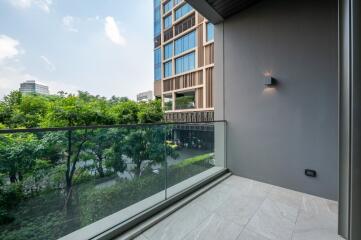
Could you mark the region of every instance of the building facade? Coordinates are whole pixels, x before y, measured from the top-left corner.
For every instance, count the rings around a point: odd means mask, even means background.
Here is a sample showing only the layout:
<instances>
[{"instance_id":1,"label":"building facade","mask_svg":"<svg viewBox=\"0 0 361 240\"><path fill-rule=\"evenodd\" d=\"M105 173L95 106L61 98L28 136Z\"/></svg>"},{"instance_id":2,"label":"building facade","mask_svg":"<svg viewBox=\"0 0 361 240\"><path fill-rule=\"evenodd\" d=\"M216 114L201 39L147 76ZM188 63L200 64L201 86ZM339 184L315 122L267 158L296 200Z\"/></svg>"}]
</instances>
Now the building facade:
<instances>
[{"instance_id":1,"label":"building facade","mask_svg":"<svg viewBox=\"0 0 361 240\"><path fill-rule=\"evenodd\" d=\"M154 93L155 97L162 99L162 105L165 111L165 120L171 122L192 122L209 121L213 120L214 111L213 98L214 46L214 26L206 19L192 8L188 3L183 0L154 0Z\"/></svg>"},{"instance_id":2,"label":"building facade","mask_svg":"<svg viewBox=\"0 0 361 240\"><path fill-rule=\"evenodd\" d=\"M38 83L37 84L35 80L29 80L20 84L20 88L19 91L24 94L36 94L49 95L49 87Z\"/></svg>"},{"instance_id":3,"label":"building facade","mask_svg":"<svg viewBox=\"0 0 361 240\"><path fill-rule=\"evenodd\" d=\"M145 91L147 92L142 92L138 94L137 95L137 100L138 102L145 101L149 101L153 100L153 91Z\"/></svg>"}]
</instances>

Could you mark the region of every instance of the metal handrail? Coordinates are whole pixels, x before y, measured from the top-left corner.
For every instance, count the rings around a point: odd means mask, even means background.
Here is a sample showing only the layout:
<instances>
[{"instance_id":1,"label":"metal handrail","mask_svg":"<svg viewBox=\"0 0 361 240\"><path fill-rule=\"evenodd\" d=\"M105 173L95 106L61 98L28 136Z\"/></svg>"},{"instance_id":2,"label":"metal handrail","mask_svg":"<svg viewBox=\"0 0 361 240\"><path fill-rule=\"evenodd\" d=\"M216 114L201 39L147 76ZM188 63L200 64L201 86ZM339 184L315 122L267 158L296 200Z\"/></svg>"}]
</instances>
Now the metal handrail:
<instances>
[{"instance_id":1,"label":"metal handrail","mask_svg":"<svg viewBox=\"0 0 361 240\"><path fill-rule=\"evenodd\" d=\"M224 120L218 120L214 121L194 122L166 122L154 123L132 124L128 124L106 125L100 125L78 126L61 127L43 128L32 128L10 129L1 129L0 131L0 135L2 134L21 133L33 133L49 131L49 132L62 131L77 130L94 129L98 129L103 128L101 129L120 128L135 128L140 127L157 126L178 125L198 125L202 124L221 123L225 123L228 121Z\"/></svg>"}]
</instances>

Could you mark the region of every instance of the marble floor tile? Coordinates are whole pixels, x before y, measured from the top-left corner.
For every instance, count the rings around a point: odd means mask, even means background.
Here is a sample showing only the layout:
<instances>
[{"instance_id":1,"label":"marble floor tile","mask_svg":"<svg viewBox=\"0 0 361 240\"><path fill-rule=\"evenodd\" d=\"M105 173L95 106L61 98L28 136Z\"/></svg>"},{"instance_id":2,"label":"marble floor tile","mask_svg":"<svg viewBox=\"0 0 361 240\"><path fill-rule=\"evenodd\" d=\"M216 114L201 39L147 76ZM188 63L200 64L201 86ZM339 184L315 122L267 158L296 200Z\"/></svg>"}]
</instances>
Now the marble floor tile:
<instances>
[{"instance_id":1,"label":"marble floor tile","mask_svg":"<svg viewBox=\"0 0 361 240\"><path fill-rule=\"evenodd\" d=\"M183 238L183 237L194 229L204 221L211 213L198 205L194 203L190 203L190 204L177 211L153 227L147 230L143 235L149 240L179 240Z\"/></svg>"},{"instance_id":2,"label":"marble floor tile","mask_svg":"<svg viewBox=\"0 0 361 240\"><path fill-rule=\"evenodd\" d=\"M337 233L338 219L337 215L326 213L322 213L316 214L304 211L305 210L300 210L298 218L295 227L295 232L304 232L321 229L325 229L329 231L334 231L332 232Z\"/></svg>"},{"instance_id":3,"label":"marble floor tile","mask_svg":"<svg viewBox=\"0 0 361 240\"><path fill-rule=\"evenodd\" d=\"M337 236L337 223L338 207L337 202L259 182L235 176L232 176L200 196L187 205L143 233L137 240L245 240L341 240Z\"/></svg>"},{"instance_id":4,"label":"marble floor tile","mask_svg":"<svg viewBox=\"0 0 361 240\"><path fill-rule=\"evenodd\" d=\"M236 240L239 235L242 231L243 227L233 223L216 214L213 214L203 221L202 224L197 227L182 240Z\"/></svg>"},{"instance_id":5,"label":"marble floor tile","mask_svg":"<svg viewBox=\"0 0 361 240\"><path fill-rule=\"evenodd\" d=\"M300 208L306 212L311 213L315 215L323 213L326 213L336 215L338 214L338 206L337 202L329 200L314 196L306 194L303 194L302 201Z\"/></svg>"},{"instance_id":6,"label":"marble floor tile","mask_svg":"<svg viewBox=\"0 0 361 240\"><path fill-rule=\"evenodd\" d=\"M287 189L275 186L274 186L267 197L272 200L275 201L283 203L291 207L296 208L300 208L303 197L303 195L302 193Z\"/></svg>"},{"instance_id":7,"label":"marble floor tile","mask_svg":"<svg viewBox=\"0 0 361 240\"><path fill-rule=\"evenodd\" d=\"M301 204L299 215L296 223L295 230L296 233L309 232L313 232L314 230L321 231L333 232L334 234L337 233L338 221L337 206L336 202L305 194L303 197L302 206Z\"/></svg>"},{"instance_id":8,"label":"marble floor tile","mask_svg":"<svg viewBox=\"0 0 361 240\"><path fill-rule=\"evenodd\" d=\"M195 198L194 202L203 207L209 211L213 212L214 211L220 206L231 196L233 189L226 185L221 184L223 185L218 185L200 196L196 199Z\"/></svg>"},{"instance_id":9,"label":"marble floor tile","mask_svg":"<svg viewBox=\"0 0 361 240\"><path fill-rule=\"evenodd\" d=\"M297 219L298 209L290 207L280 202L270 200L266 199L260 208L250 222L246 227L246 229L254 232L267 238L271 240L290 240L292 235L296 220Z\"/></svg>"},{"instance_id":10,"label":"marble floor tile","mask_svg":"<svg viewBox=\"0 0 361 240\"><path fill-rule=\"evenodd\" d=\"M233 193L232 194L237 197L237 196L242 195L255 197L266 198L267 196L270 192L272 188L272 185L267 184L251 180L245 180L241 178L240 177L241 183L239 184L234 184L232 188L235 190L231 192Z\"/></svg>"},{"instance_id":11,"label":"marble floor tile","mask_svg":"<svg viewBox=\"0 0 361 240\"><path fill-rule=\"evenodd\" d=\"M263 198L256 197L250 196L240 195L236 197L234 196L229 197L226 201L215 210L216 213L221 216L227 220L239 225L242 226L246 225L254 215L261 205L264 200Z\"/></svg>"},{"instance_id":12,"label":"marble floor tile","mask_svg":"<svg viewBox=\"0 0 361 240\"><path fill-rule=\"evenodd\" d=\"M334 231L331 231L327 229L320 229L318 230L313 230L294 233L292 240L338 240L340 239Z\"/></svg>"},{"instance_id":13,"label":"marble floor tile","mask_svg":"<svg viewBox=\"0 0 361 240\"><path fill-rule=\"evenodd\" d=\"M239 236L237 239L238 240L269 240L269 239L263 236L249 230L250 229L245 229Z\"/></svg>"}]
</instances>

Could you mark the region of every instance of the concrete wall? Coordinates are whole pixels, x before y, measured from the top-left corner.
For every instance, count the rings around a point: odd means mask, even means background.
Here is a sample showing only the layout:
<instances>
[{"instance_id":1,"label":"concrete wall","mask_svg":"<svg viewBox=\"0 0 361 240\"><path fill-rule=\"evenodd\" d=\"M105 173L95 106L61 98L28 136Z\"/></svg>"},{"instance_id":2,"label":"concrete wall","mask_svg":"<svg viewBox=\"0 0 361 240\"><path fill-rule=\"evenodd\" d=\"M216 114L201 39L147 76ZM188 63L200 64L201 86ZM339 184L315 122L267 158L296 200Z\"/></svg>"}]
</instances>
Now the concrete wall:
<instances>
[{"instance_id":1,"label":"concrete wall","mask_svg":"<svg viewBox=\"0 0 361 240\"><path fill-rule=\"evenodd\" d=\"M264 0L250 8L228 19L221 25L216 25L216 80L215 89L216 115L218 119L225 118L229 124L227 140L227 150L228 168L237 175L337 200L338 186L338 46L337 0L296 0L292 1L276 0ZM277 79L278 85L271 89L265 89L263 83L264 74L269 72ZM314 169L318 174L317 178L306 177L303 170L307 168Z\"/></svg>"}]
</instances>

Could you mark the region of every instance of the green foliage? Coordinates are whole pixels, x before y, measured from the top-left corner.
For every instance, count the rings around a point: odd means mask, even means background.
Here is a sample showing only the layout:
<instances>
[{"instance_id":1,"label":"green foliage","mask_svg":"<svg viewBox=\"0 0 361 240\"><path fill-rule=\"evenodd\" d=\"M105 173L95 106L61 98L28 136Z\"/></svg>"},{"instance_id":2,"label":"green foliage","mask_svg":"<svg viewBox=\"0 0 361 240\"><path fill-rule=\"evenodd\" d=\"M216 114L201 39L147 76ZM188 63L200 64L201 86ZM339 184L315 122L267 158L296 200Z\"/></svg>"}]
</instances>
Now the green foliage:
<instances>
[{"instance_id":1,"label":"green foliage","mask_svg":"<svg viewBox=\"0 0 361 240\"><path fill-rule=\"evenodd\" d=\"M140 109L137 115L139 124L140 123L148 123L161 122L163 118L163 114L162 110L161 101L159 100L155 100L150 102L144 103L144 102L139 104Z\"/></svg>"},{"instance_id":2,"label":"green foliage","mask_svg":"<svg viewBox=\"0 0 361 240\"><path fill-rule=\"evenodd\" d=\"M164 190L164 178L166 173L162 167L158 174L150 173L145 174L138 178L130 180L116 180L113 185L106 187L89 186L86 191L81 193L79 207L80 205L81 225L84 226L114 213L129 206ZM207 161L205 155L210 156L209 154L205 154L195 160L192 158L184 160L185 164L179 164L169 167L168 172L168 187L172 186L202 172L211 167Z\"/></svg>"},{"instance_id":3,"label":"green foliage","mask_svg":"<svg viewBox=\"0 0 361 240\"><path fill-rule=\"evenodd\" d=\"M177 109L187 109L194 108L195 101L195 97L193 96L183 96L181 97L177 97L175 101L176 101L176 105Z\"/></svg>"},{"instance_id":4,"label":"green foliage","mask_svg":"<svg viewBox=\"0 0 361 240\"><path fill-rule=\"evenodd\" d=\"M121 209L161 190L164 186L164 172L155 175L152 170L152 166L163 166L167 156L178 157L175 149L165 141L169 129L162 127L130 127L112 128L83 129L67 131L54 131L26 133L0 134L0 239L55 239L109 214L117 208ZM150 123L161 122L163 118L160 100L138 103L125 98L113 97L109 100L103 97L90 95L86 92L80 92L76 95L61 92L55 96L27 95L14 91L0 102L0 129L55 127ZM122 180L116 175L126 172L137 176L132 179ZM109 180L116 179L114 185L109 186ZM192 174L191 170L180 174ZM105 186L99 187L104 182Z\"/></svg>"},{"instance_id":5,"label":"green foliage","mask_svg":"<svg viewBox=\"0 0 361 240\"><path fill-rule=\"evenodd\" d=\"M21 186L20 184L13 184L11 185L1 186L0 189L0 225L5 224L12 222L14 218L10 212L9 209L11 209L19 204L19 202L23 199L23 195L22 191Z\"/></svg>"},{"instance_id":6,"label":"green foliage","mask_svg":"<svg viewBox=\"0 0 361 240\"><path fill-rule=\"evenodd\" d=\"M11 182L21 181L24 175L32 171L37 157L37 153L39 142L37 138L34 134L20 133L18 134L6 134L0 136L0 172L5 174L9 177Z\"/></svg>"},{"instance_id":7,"label":"green foliage","mask_svg":"<svg viewBox=\"0 0 361 240\"><path fill-rule=\"evenodd\" d=\"M50 127L78 126L91 125L133 124L138 123L149 123L160 122L163 118L163 114L160 101L156 100L145 103L144 102L138 103L123 97L119 98L114 96L109 100L103 97L90 95L90 93L79 91L77 95L68 94L61 92L57 95L53 96L31 95L22 95L19 91L15 91L4 97L0 104L0 124L8 128L21 128Z\"/></svg>"},{"instance_id":8,"label":"green foliage","mask_svg":"<svg viewBox=\"0 0 361 240\"><path fill-rule=\"evenodd\" d=\"M189 158L180 162L175 165L180 168L183 167L187 166L187 165L203 163L204 161L213 159L213 153L206 153L208 154L199 155L195 157Z\"/></svg>"}]
</instances>

